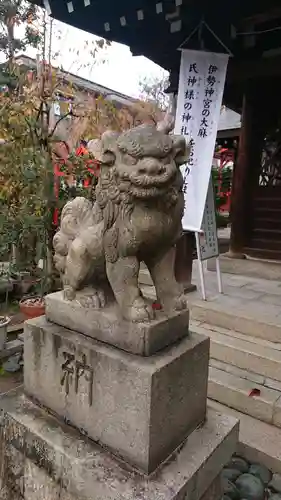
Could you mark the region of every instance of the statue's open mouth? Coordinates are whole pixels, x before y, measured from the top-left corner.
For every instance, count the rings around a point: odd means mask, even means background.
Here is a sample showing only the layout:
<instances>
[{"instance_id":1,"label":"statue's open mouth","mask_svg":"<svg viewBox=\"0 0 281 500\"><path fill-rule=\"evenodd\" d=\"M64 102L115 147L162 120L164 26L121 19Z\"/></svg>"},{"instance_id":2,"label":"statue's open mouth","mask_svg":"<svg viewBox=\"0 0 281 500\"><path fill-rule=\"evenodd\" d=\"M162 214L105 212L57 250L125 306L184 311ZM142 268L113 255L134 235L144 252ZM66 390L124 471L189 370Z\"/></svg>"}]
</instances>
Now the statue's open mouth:
<instances>
[{"instance_id":1,"label":"statue's open mouth","mask_svg":"<svg viewBox=\"0 0 281 500\"><path fill-rule=\"evenodd\" d=\"M163 170L158 175L146 173L139 174L135 171L130 174L126 173L118 173L120 181L119 186L120 190L126 192L130 192L133 197L141 199L148 199L162 196L169 190L175 179L177 174L177 170L174 165L166 165L164 171Z\"/></svg>"},{"instance_id":2,"label":"statue's open mouth","mask_svg":"<svg viewBox=\"0 0 281 500\"><path fill-rule=\"evenodd\" d=\"M137 175L132 173L129 178L131 185L142 188L158 188L163 189L167 185L172 183L177 173L175 168L171 165L166 167L165 171L158 175L153 175L147 174Z\"/></svg>"},{"instance_id":3,"label":"statue's open mouth","mask_svg":"<svg viewBox=\"0 0 281 500\"><path fill-rule=\"evenodd\" d=\"M168 189L167 185L160 187L153 186L151 187L146 186L140 187L134 186L136 185L131 185L130 190L131 195L135 198L142 199L148 199L159 198L166 194Z\"/></svg>"}]
</instances>

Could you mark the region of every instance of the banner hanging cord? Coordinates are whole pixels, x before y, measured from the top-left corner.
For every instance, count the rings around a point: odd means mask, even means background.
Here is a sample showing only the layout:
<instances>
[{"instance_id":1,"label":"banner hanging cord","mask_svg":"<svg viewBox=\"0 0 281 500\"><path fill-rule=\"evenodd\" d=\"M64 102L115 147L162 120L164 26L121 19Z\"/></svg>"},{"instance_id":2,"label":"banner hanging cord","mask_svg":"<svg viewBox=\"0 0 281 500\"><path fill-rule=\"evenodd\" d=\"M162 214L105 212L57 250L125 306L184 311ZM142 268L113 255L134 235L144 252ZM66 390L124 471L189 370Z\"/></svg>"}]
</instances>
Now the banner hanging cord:
<instances>
[{"instance_id":1,"label":"banner hanging cord","mask_svg":"<svg viewBox=\"0 0 281 500\"><path fill-rule=\"evenodd\" d=\"M201 19L197 26L194 29L189 35L181 44L178 48L178 50L182 50L184 45L191 39L194 34L198 31L198 35L200 46L200 50L204 50L203 28L205 27L218 42L231 57L233 57L233 53L231 51L227 46L218 36L212 29L205 21L204 19Z\"/></svg>"}]
</instances>

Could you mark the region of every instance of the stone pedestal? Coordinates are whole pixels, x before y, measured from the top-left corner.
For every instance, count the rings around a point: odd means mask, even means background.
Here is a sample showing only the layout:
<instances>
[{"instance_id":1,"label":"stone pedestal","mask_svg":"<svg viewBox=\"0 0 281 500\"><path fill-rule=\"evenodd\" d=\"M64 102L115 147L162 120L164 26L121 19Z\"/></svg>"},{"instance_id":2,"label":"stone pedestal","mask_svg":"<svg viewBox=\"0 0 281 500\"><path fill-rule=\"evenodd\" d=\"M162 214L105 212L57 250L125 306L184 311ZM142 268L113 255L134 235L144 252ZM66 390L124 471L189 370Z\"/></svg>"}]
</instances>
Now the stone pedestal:
<instances>
[{"instance_id":1,"label":"stone pedestal","mask_svg":"<svg viewBox=\"0 0 281 500\"><path fill-rule=\"evenodd\" d=\"M24 380L26 392L43 405L75 426L92 439L105 445L115 454L148 473L152 471L173 452L193 430L204 422L206 409L209 345L209 339L193 334L178 343L155 355L147 358L133 355L48 322L43 316L29 321L25 328L25 360Z\"/></svg>"},{"instance_id":2,"label":"stone pedestal","mask_svg":"<svg viewBox=\"0 0 281 500\"><path fill-rule=\"evenodd\" d=\"M235 451L238 434L237 420L219 414L211 410L206 414L209 349L209 339L189 332L187 310L168 317L159 314L154 322L144 325L130 325L118 319L113 310L90 311L86 321L82 316L81 306L64 302L58 294L47 298L47 316L57 320L57 324L42 317L26 322L24 338L24 393L11 393L0 400L2 409L0 444L2 456L0 462L0 500L220 500L221 495L219 475L223 466ZM80 332L87 327L86 335L72 330L80 323ZM112 317L112 326L110 334L110 317Z\"/></svg>"},{"instance_id":3,"label":"stone pedestal","mask_svg":"<svg viewBox=\"0 0 281 500\"><path fill-rule=\"evenodd\" d=\"M117 304L113 303L104 309L98 310L82 307L79 302L82 298L85 299L85 292L77 292L77 300L70 302L65 300L63 296L63 292L57 292L46 296L46 318L50 321L74 331L80 332L84 335L114 346L134 354L138 354L142 356L150 356L188 335L189 321L189 310L177 312L167 317L163 311L157 311L155 320L148 323L130 323L122 318Z\"/></svg>"},{"instance_id":4,"label":"stone pedestal","mask_svg":"<svg viewBox=\"0 0 281 500\"><path fill-rule=\"evenodd\" d=\"M11 392L1 400L2 415L0 487L0 500L165 500L221 500L219 477L222 466L229 460L235 448L238 436L238 422L231 417L221 415L212 410L208 411L205 425L193 431L178 450L159 468L149 476L137 471L115 458L106 450L86 438L82 438L80 433L35 405L23 395Z\"/></svg>"}]
</instances>

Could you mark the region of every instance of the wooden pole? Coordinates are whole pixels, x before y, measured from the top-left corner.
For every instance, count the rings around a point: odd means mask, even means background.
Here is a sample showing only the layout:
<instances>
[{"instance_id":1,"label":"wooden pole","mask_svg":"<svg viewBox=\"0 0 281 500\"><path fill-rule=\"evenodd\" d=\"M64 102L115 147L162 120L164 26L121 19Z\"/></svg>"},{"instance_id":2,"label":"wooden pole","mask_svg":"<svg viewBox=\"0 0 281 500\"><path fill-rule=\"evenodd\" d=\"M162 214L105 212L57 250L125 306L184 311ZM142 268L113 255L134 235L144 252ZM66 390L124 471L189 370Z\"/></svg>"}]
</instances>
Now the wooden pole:
<instances>
[{"instance_id":1,"label":"wooden pole","mask_svg":"<svg viewBox=\"0 0 281 500\"><path fill-rule=\"evenodd\" d=\"M183 285L185 293L188 293L196 290L196 286L191 283L192 278L192 274L193 254L195 247L195 240L194 233L189 232L185 232L178 242L176 246L175 271L176 280Z\"/></svg>"},{"instance_id":2,"label":"wooden pole","mask_svg":"<svg viewBox=\"0 0 281 500\"><path fill-rule=\"evenodd\" d=\"M231 227L230 248L228 254L229 257L240 259L245 257L244 249L247 245L247 237L254 214L252 212L252 203L255 189L258 185L258 179L260 170L263 142L265 135L267 119L267 109L261 114L259 102L261 92L264 91L264 82L250 81L243 96L242 121L242 126L241 130L237 157L234 168L231 207Z\"/></svg>"},{"instance_id":3,"label":"wooden pole","mask_svg":"<svg viewBox=\"0 0 281 500\"><path fill-rule=\"evenodd\" d=\"M250 170L251 169L250 146L252 131L252 110L253 104L247 91L243 97L242 120L242 125L236 162L234 167L232 191L231 212L231 227L230 248L228 254L229 257L240 259L245 258L243 251L245 246L247 210L248 206Z\"/></svg>"}]
</instances>

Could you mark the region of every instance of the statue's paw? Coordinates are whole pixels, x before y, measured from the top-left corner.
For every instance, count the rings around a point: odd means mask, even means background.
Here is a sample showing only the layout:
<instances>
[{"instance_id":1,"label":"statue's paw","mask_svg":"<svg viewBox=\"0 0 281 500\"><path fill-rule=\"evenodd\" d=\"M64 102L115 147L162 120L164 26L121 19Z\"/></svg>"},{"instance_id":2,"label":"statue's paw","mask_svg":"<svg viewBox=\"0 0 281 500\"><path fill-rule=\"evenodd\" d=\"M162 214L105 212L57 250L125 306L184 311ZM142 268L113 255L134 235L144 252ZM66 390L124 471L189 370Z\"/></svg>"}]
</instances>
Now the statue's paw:
<instances>
[{"instance_id":1,"label":"statue's paw","mask_svg":"<svg viewBox=\"0 0 281 500\"><path fill-rule=\"evenodd\" d=\"M171 313L176 312L174 311L179 311L183 310L187 308L187 299L185 295L183 294L179 294L181 295L172 296L170 295L165 297L162 297L162 302L163 308L166 312Z\"/></svg>"},{"instance_id":2,"label":"statue's paw","mask_svg":"<svg viewBox=\"0 0 281 500\"><path fill-rule=\"evenodd\" d=\"M81 306L90 309L90 308L95 309L100 309L105 307L106 302L105 295L103 291L104 290L93 290L91 294L90 295L86 294L87 295L79 297L79 302Z\"/></svg>"},{"instance_id":3,"label":"statue's paw","mask_svg":"<svg viewBox=\"0 0 281 500\"><path fill-rule=\"evenodd\" d=\"M180 311L186 309L188 304L187 303L187 299L185 295L183 294L181 294L181 295L175 298L174 301L174 308L176 311Z\"/></svg>"},{"instance_id":4,"label":"statue's paw","mask_svg":"<svg viewBox=\"0 0 281 500\"><path fill-rule=\"evenodd\" d=\"M71 301L75 299L76 295L76 292L74 288L70 286L65 286L63 291L64 299L67 300Z\"/></svg>"},{"instance_id":5,"label":"statue's paw","mask_svg":"<svg viewBox=\"0 0 281 500\"><path fill-rule=\"evenodd\" d=\"M153 310L149 305L145 303L141 297L140 298L136 300L134 304L129 308L128 306L124 312L124 316L128 321L135 322L148 322L154 319L155 318L155 314Z\"/></svg>"}]
</instances>

